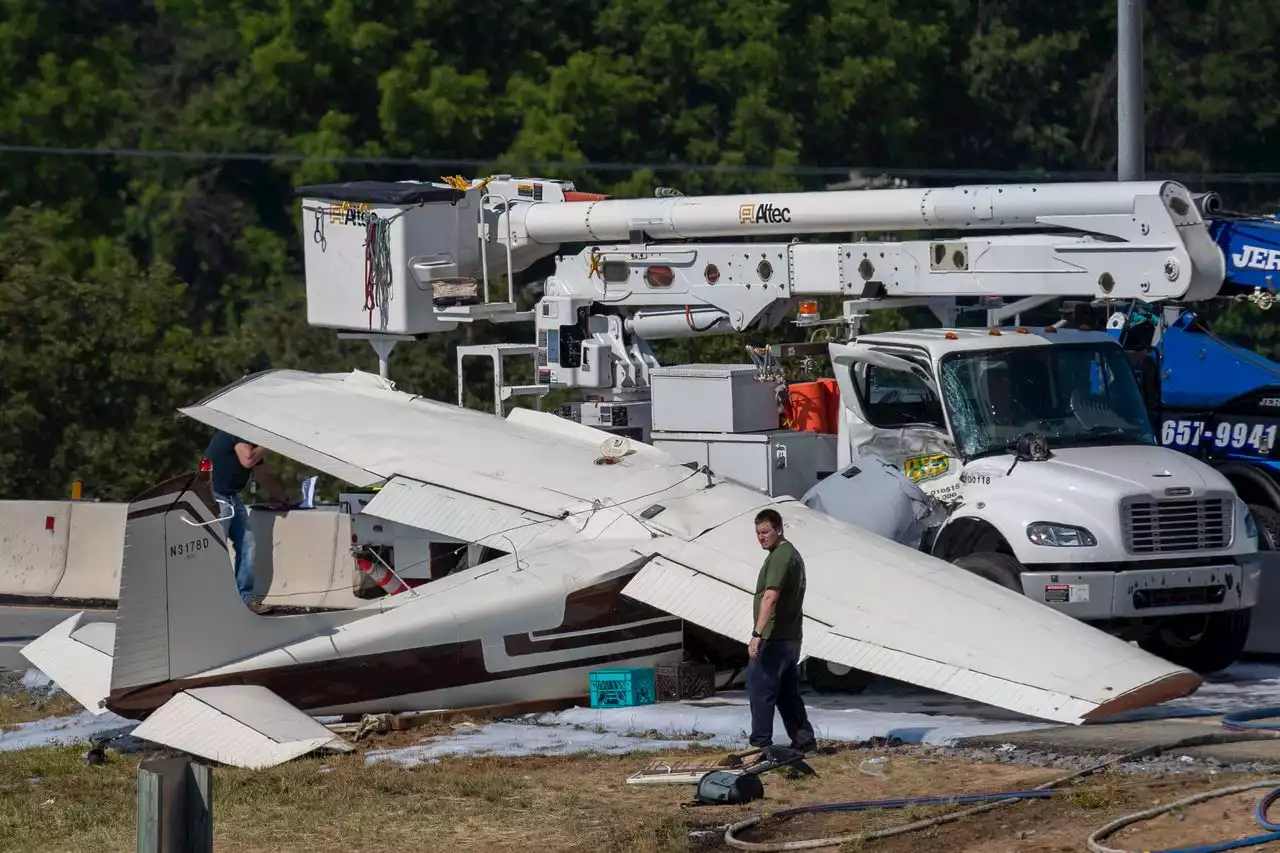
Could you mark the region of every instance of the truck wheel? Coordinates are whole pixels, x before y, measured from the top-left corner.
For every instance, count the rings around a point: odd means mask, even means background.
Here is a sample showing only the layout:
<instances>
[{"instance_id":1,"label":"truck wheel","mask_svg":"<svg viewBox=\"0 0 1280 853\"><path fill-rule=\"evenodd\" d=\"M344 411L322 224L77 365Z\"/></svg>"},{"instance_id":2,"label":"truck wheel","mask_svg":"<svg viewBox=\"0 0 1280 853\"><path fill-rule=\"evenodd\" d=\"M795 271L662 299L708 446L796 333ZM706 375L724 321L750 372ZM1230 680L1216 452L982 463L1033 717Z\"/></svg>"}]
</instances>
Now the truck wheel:
<instances>
[{"instance_id":1,"label":"truck wheel","mask_svg":"<svg viewBox=\"0 0 1280 853\"><path fill-rule=\"evenodd\" d=\"M1189 615L1171 618L1138 643L1141 648L1173 663L1201 674L1207 674L1225 669L1238 659L1247 641L1251 623L1251 608L1237 611L1214 613L1205 616Z\"/></svg>"},{"instance_id":2,"label":"truck wheel","mask_svg":"<svg viewBox=\"0 0 1280 853\"><path fill-rule=\"evenodd\" d=\"M867 672L840 664L809 657L804 664L804 674L811 687L818 693L834 693L857 694L864 690L874 675Z\"/></svg>"},{"instance_id":3,"label":"truck wheel","mask_svg":"<svg viewBox=\"0 0 1280 853\"><path fill-rule=\"evenodd\" d=\"M1268 506L1257 504L1250 504L1249 508L1253 515L1258 529L1259 551L1275 551L1280 550L1280 513Z\"/></svg>"},{"instance_id":4,"label":"truck wheel","mask_svg":"<svg viewBox=\"0 0 1280 853\"><path fill-rule=\"evenodd\" d=\"M997 552L980 552L962 556L953 560L953 564L970 572L1021 594L1023 590L1020 576L1022 567L1019 561L1010 555Z\"/></svg>"}]
</instances>

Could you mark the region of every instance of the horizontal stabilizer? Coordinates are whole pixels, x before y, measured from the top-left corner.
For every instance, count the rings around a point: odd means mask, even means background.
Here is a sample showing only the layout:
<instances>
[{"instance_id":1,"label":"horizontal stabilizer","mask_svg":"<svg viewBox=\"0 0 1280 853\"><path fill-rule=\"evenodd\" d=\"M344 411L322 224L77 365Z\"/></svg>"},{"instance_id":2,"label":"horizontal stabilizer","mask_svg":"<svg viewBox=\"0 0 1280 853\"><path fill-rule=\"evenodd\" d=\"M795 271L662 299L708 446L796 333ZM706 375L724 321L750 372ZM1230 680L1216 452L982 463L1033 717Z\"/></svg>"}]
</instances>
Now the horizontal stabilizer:
<instances>
[{"instance_id":1,"label":"horizontal stabilizer","mask_svg":"<svg viewBox=\"0 0 1280 853\"><path fill-rule=\"evenodd\" d=\"M107 710L101 703L109 696L112 667L112 654L115 624L108 622L94 622L79 626L85 612L81 611L63 621L21 649L21 654L34 666L94 715L100 715Z\"/></svg>"},{"instance_id":2,"label":"horizontal stabilizer","mask_svg":"<svg viewBox=\"0 0 1280 853\"><path fill-rule=\"evenodd\" d=\"M187 690L174 696L133 731L134 736L225 764L252 769L271 767L321 748L347 752L355 750L352 745L266 688L253 685L235 685Z\"/></svg>"}]
</instances>

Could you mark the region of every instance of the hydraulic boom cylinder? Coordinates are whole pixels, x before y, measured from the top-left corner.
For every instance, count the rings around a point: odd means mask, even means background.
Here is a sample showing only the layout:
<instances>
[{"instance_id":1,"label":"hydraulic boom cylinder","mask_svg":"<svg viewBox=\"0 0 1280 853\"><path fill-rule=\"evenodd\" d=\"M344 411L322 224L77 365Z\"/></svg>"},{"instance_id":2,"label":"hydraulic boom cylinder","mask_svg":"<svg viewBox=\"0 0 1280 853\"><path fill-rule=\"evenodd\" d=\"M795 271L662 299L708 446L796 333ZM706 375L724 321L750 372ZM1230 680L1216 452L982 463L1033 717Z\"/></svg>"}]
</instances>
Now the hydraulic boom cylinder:
<instances>
[{"instance_id":1,"label":"hydraulic boom cylinder","mask_svg":"<svg viewBox=\"0 0 1280 853\"><path fill-rule=\"evenodd\" d=\"M956 187L607 200L569 204L535 204L518 206L529 242L551 244L591 241L625 241L639 231L654 239L682 239L712 237L864 231L993 228L999 229L1043 227L1047 218L1108 215L1135 215L1139 197L1158 197L1180 226L1202 221L1188 189L1174 182L1149 181L962 186Z\"/></svg>"}]
</instances>

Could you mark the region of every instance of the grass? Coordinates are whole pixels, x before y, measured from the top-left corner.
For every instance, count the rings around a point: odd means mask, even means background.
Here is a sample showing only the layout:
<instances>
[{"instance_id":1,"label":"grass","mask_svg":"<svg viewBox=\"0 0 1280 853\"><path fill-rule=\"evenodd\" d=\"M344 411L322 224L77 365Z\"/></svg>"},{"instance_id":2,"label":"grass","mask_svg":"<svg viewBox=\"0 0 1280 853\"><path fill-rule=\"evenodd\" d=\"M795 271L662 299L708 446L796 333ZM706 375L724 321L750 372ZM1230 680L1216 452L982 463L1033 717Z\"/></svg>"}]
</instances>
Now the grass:
<instances>
[{"instance_id":1,"label":"grass","mask_svg":"<svg viewBox=\"0 0 1280 853\"><path fill-rule=\"evenodd\" d=\"M0 731L9 731L21 723L30 722L53 716L67 716L84 710L72 697L60 691L49 694L42 691L30 691L22 688L20 674L4 672L0 674Z\"/></svg>"},{"instance_id":2,"label":"grass","mask_svg":"<svg viewBox=\"0 0 1280 853\"><path fill-rule=\"evenodd\" d=\"M214 766L215 848L255 853L295 851L472 850L613 850L652 853L689 850L687 823L679 816L679 802L690 797L687 787L643 792L625 784L625 778L650 759L532 757L449 759L408 769L388 762L365 765L361 754L308 757L261 772ZM142 756L109 752L107 764L92 767L82 759L83 745L0 753L0 851L132 851L135 844L135 779Z\"/></svg>"},{"instance_id":3,"label":"grass","mask_svg":"<svg viewBox=\"0 0 1280 853\"><path fill-rule=\"evenodd\" d=\"M629 786L626 777L657 759L722 755L706 748L616 756L453 757L408 768L388 762L365 764L363 751L407 744L439 732L430 730L376 735L348 756L310 756L261 772L214 766L215 848L242 853L310 853L314 851L525 851L672 853L732 850L714 837L706 846L690 842L690 830L727 825L754 813L817 803L1029 788L1062 774L1061 770L994 763L972 764L918 747L865 747L811 758L817 779L775 772L765 775L766 801L737 806L687 808L695 789L686 785ZM135 780L142 755L109 752L104 766L86 764L81 745L0 753L0 852L48 853L87 850L124 853L135 849ZM1085 834L1114 817L1192 791L1233 783L1233 778L1108 773L1069 788L1050 800L1013 804L962 821L893 838L846 845L844 850L883 853L1010 853L1049 853L1080 848ZM828 837L891 827L953 810L945 807L811 815L769 821L746 835L752 841ZM1152 833L1115 839L1129 850L1232 837L1231 833L1253 832L1251 804L1232 798L1205 807L1202 821L1190 810L1185 821L1139 831ZM859 772L858 765L874 755L884 757L878 777Z\"/></svg>"}]
</instances>

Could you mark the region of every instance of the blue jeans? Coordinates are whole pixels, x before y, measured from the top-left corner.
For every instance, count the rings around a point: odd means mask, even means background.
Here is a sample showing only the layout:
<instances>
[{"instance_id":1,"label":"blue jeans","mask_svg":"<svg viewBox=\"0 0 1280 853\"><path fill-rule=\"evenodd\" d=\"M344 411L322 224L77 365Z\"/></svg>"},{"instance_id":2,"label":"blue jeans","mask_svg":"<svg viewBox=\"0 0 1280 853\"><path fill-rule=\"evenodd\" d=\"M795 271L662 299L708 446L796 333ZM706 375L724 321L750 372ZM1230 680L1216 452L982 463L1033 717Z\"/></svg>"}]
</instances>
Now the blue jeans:
<instances>
[{"instance_id":1,"label":"blue jeans","mask_svg":"<svg viewBox=\"0 0 1280 853\"><path fill-rule=\"evenodd\" d=\"M239 594L245 604L252 602L254 585L253 564L255 541L249 522L247 509L239 494L215 494L219 502L219 515L226 515L228 503L233 514L231 518L223 522L227 537L235 551L234 573Z\"/></svg>"},{"instance_id":2,"label":"blue jeans","mask_svg":"<svg viewBox=\"0 0 1280 853\"><path fill-rule=\"evenodd\" d=\"M752 728L748 743L753 747L766 747L772 745L775 709L781 717L784 727L791 740L791 748L804 750L816 741L800 692L798 662L802 643L797 640L762 640L757 656L749 661L747 672L747 686L750 705Z\"/></svg>"}]
</instances>

